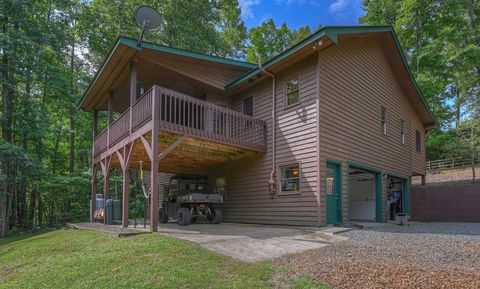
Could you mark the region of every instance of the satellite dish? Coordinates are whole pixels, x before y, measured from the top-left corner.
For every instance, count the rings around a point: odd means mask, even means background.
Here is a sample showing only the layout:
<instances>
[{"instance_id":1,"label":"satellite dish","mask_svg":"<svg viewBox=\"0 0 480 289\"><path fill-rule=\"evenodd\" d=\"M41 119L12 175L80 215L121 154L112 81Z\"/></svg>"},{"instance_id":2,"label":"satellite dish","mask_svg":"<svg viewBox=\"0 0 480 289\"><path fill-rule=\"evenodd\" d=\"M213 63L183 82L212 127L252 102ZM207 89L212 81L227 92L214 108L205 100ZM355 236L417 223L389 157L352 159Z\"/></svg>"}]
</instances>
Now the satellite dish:
<instances>
[{"instance_id":1,"label":"satellite dish","mask_svg":"<svg viewBox=\"0 0 480 289\"><path fill-rule=\"evenodd\" d=\"M151 30L155 30L159 29L162 21L160 14L153 8L148 6L140 6L136 11L135 16L137 23L141 27L142 31L138 40L138 46L140 46L143 38L144 34Z\"/></svg>"}]
</instances>

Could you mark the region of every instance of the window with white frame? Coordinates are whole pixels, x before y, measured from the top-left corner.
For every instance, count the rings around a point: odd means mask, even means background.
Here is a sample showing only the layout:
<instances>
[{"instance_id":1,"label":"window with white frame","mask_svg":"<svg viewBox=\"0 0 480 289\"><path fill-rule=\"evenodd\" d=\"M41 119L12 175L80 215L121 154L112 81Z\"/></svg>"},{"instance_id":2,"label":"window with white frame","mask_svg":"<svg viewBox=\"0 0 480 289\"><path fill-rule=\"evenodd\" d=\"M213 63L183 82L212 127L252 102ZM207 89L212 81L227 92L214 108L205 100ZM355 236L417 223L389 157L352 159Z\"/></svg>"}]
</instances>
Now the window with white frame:
<instances>
[{"instance_id":1,"label":"window with white frame","mask_svg":"<svg viewBox=\"0 0 480 289\"><path fill-rule=\"evenodd\" d=\"M286 107L299 103L300 99L299 88L299 79L297 74L295 77L290 79L286 80L285 86L286 86L285 90L286 98Z\"/></svg>"},{"instance_id":2,"label":"window with white frame","mask_svg":"<svg viewBox=\"0 0 480 289\"><path fill-rule=\"evenodd\" d=\"M400 125L400 138L401 144L405 144L405 121L403 120L401 120Z\"/></svg>"},{"instance_id":3,"label":"window with white frame","mask_svg":"<svg viewBox=\"0 0 480 289\"><path fill-rule=\"evenodd\" d=\"M382 106L381 109L381 130L384 135L388 134L387 133L387 112L386 108Z\"/></svg>"},{"instance_id":4,"label":"window with white frame","mask_svg":"<svg viewBox=\"0 0 480 289\"><path fill-rule=\"evenodd\" d=\"M283 166L280 168L281 174L281 192L284 193L292 193L299 192L300 190L300 166L299 164L295 164L293 165Z\"/></svg>"}]
</instances>

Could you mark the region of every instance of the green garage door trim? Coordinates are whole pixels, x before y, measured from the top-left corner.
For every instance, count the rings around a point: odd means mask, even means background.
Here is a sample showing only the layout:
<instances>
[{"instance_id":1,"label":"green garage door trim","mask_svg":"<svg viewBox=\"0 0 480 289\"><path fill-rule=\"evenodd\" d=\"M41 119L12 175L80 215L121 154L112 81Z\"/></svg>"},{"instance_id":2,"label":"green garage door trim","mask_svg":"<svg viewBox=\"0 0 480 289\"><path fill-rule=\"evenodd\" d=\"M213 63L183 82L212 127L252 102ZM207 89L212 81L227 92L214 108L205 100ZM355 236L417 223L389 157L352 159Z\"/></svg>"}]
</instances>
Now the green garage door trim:
<instances>
[{"instance_id":1,"label":"green garage door trim","mask_svg":"<svg viewBox=\"0 0 480 289\"><path fill-rule=\"evenodd\" d=\"M327 224L332 224L340 222L343 222L343 204L342 206L343 194L342 189L343 185L342 174L343 176L342 169L342 164L340 161L330 160L326 160L325 171L329 167L333 168L335 172L335 177L339 179L335 182L336 190L338 193L338 200L336 204L336 213L328 210L329 204L333 200L327 195L325 196L326 204L326 212Z\"/></svg>"},{"instance_id":2,"label":"green garage door trim","mask_svg":"<svg viewBox=\"0 0 480 289\"><path fill-rule=\"evenodd\" d=\"M359 169L364 170L375 175L375 202L376 200L375 216L376 222L383 222L382 209L382 170L366 165L350 161L347 162L348 170L348 174L351 168L355 168ZM348 199L350 196L350 184L348 184ZM349 182L350 177L348 177Z\"/></svg>"}]
</instances>

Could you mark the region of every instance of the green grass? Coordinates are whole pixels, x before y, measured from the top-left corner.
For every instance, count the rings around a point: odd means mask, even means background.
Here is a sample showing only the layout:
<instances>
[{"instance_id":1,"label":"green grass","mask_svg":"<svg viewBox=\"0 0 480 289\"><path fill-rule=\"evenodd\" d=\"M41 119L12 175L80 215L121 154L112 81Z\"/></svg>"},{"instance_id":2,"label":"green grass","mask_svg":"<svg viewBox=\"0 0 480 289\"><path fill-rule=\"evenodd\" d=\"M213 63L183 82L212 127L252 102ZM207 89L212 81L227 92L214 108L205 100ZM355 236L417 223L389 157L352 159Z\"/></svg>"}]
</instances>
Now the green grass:
<instances>
[{"instance_id":1,"label":"green grass","mask_svg":"<svg viewBox=\"0 0 480 289\"><path fill-rule=\"evenodd\" d=\"M228 257L210 252L195 244L170 237L154 234L140 235L124 238L119 238L106 234L92 231L56 230L33 233L16 234L0 240L0 288L267 288L276 287L271 282L275 270L270 262L251 264L236 261ZM284 281L293 288L323 288L307 277L296 280Z\"/></svg>"}]
</instances>

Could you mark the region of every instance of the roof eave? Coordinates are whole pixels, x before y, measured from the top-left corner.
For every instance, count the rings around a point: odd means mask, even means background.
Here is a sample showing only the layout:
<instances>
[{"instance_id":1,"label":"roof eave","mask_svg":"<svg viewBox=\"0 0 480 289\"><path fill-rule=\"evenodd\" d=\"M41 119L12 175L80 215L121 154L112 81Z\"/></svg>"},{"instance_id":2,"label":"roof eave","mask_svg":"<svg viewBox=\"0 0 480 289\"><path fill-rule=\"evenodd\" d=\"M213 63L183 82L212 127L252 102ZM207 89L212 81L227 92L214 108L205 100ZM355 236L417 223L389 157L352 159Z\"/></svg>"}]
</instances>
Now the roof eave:
<instances>
[{"instance_id":1,"label":"roof eave","mask_svg":"<svg viewBox=\"0 0 480 289\"><path fill-rule=\"evenodd\" d=\"M252 63L242 61L203 54L188 51L147 42L142 42L141 46L138 46L136 40L125 37L118 37L114 43L108 55L105 59L91 82L80 100L77 104L77 109L82 109L82 106L86 98L93 88L93 87L109 62L111 58L119 46L120 45L124 45L137 50L148 49L186 57L228 65L239 67L245 69L252 69L258 66Z\"/></svg>"}]
</instances>

